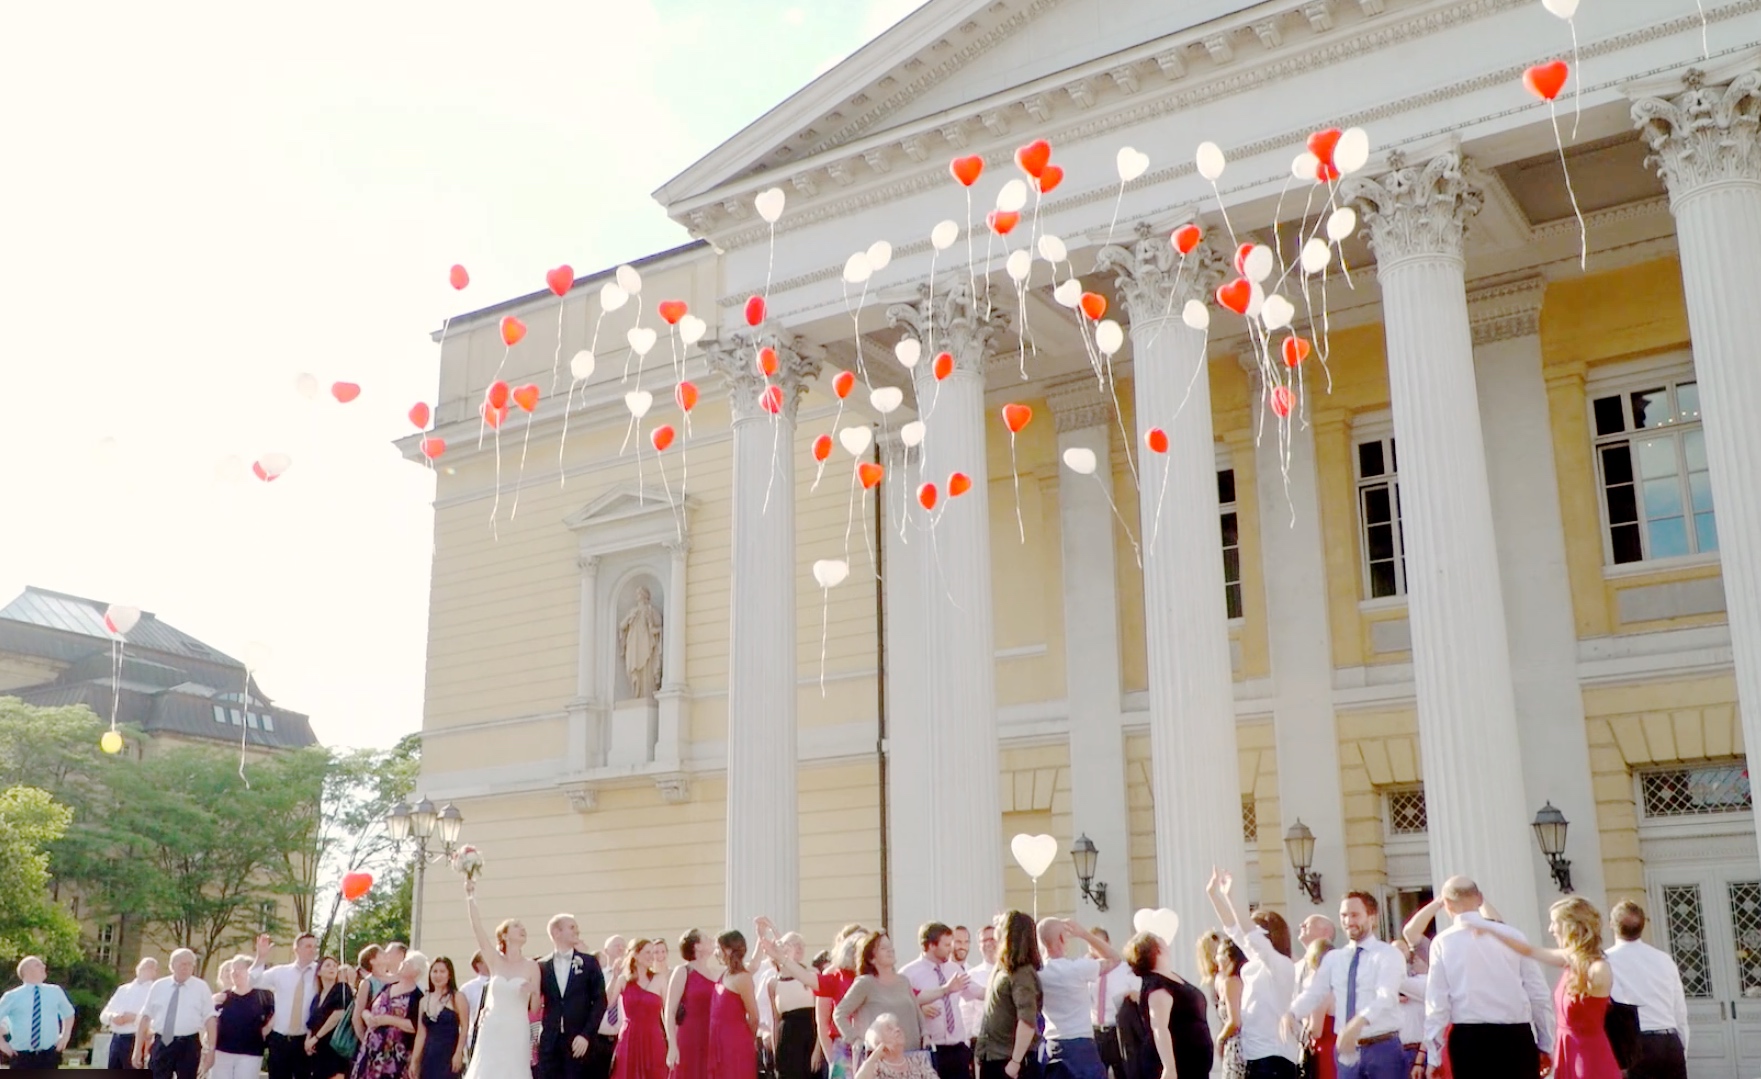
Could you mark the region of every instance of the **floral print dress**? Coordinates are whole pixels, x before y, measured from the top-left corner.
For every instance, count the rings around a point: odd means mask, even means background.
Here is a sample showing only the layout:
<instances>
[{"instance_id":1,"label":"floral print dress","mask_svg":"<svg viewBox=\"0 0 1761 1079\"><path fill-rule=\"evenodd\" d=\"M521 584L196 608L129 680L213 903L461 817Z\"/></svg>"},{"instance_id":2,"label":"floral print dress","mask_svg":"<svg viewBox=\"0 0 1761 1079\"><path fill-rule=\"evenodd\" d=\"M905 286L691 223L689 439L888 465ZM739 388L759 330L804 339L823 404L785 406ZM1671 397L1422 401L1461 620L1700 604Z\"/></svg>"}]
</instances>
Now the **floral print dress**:
<instances>
[{"instance_id":1,"label":"floral print dress","mask_svg":"<svg viewBox=\"0 0 1761 1079\"><path fill-rule=\"evenodd\" d=\"M393 1026L380 1026L368 1030L357 1054L350 1079L404 1079L408 1072L412 1053L414 1036ZM375 998L369 1010L371 1014L414 1020L421 995L419 988L395 997L389 986Z\"/></svg>"}]
</instances>

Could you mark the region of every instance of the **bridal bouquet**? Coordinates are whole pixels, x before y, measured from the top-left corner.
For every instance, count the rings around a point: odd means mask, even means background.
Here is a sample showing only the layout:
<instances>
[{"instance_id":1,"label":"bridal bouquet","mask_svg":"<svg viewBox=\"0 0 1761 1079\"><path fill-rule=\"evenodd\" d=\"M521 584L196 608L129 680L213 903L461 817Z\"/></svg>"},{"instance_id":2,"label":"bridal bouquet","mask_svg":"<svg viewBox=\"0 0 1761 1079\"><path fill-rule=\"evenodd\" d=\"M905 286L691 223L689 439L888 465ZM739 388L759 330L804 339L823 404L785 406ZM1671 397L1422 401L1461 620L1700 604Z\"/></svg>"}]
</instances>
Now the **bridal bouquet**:
<instances>
[{"instance_id":1,"label":"bridal bouquet","mask_svg":"<svg viewBox=\"0 0 1761 1079\"><path fill-rule=\"evenodd\" d=\"M451 865L455 872L461 873L470 880L474 880L483 872L484 860L480 852L475 846L467 844L457 849L451 857Z\"/></svg>"}]
</instances>

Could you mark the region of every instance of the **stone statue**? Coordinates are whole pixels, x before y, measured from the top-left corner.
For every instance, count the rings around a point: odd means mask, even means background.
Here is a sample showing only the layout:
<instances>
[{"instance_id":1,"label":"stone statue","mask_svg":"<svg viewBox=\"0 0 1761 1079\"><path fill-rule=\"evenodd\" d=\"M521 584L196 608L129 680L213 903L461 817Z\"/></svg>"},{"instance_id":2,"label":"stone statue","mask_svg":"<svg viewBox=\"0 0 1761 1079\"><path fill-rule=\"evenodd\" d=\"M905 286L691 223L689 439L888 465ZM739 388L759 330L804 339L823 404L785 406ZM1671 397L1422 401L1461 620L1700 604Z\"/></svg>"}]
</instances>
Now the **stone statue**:
<instances>
[{"instance_id":1,"label":"stone statue","mask_svg":"<svg viewBox=\"0 0 1761 1079\"><path fill-rule=\"evenodd\" d=\"M651 605L651 595L647 587L638 587L634 606L624 615L619 625L618 642L625 669L634 697L640 699L654 696L661 684L661 659L662 623L661 614Z\"/></svg>"}]
</instances>

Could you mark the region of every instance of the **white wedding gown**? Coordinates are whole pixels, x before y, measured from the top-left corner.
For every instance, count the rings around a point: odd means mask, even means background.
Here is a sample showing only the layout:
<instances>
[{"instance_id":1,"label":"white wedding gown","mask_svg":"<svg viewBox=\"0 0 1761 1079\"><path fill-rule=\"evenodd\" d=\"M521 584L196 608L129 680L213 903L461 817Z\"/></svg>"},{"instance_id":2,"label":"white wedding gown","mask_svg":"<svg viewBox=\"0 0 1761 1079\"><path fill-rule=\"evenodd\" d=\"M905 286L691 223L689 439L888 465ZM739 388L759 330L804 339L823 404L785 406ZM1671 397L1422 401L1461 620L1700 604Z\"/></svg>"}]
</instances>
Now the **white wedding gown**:
<instances>
[{"instance_id":1,"label":"white wedding gown","mask_svg":"<svg viewBox=\"0 0 1761 1079\"><path fill-rule=\"evenodd\" d=\"M496 975L486 988L483 1006L484 1010L478 1023L477 1040L464 1079L530 1079L532 1047L526 1004L525 979Z\"/></svg>"}]
</instances>

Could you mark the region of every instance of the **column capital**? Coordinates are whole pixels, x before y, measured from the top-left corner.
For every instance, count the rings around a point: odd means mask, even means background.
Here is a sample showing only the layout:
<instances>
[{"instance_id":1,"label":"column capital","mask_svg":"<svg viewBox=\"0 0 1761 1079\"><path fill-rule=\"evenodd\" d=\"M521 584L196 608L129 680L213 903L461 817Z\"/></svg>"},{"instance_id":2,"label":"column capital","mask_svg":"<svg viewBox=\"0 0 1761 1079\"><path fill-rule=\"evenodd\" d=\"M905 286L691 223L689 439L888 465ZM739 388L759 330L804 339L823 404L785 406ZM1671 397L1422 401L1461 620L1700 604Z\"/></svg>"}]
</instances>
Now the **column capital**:
<instances>
[{"instance_id":1,"label":"column capital","mask_svg":"<svg viewBox=\"0 0 1761 1079\"><path fill-rule=\"evenodd\" d=\"M1518 337L1533 336L1539 333L1539 319L1545 288L1545 279L1534 277L1470 290L1468 294L1468 308L1473 341L1476 346Z\"/></svg>"},{"instance_id":2,"label":"column capital","mask_svg":"<svg viewBox=\"0 0 1761 1079\"><path fill-rule=\"evenodd\" d=\"M1674 203L1708 185L1732 181L1761 182L1761 70L1745 72L1726 84L1707 85L1705 73L1691 68L1683 77L1684 90L1668 97L1641 97L1632 105L1631 117L1652 152L1646 163L1655 165L1668 186Z\"/></svg>"},{"instance_id":3,"label":"column capital","mask_svg":"<svg viewBox=\"0 0 1761 1079\"><path fill-rule=\"evenodd\" d=\"M1183 257L1176 251L1170 238L1145 220L1135 226L1136 239L1128 246L1116 244L1104 247L1097 255L1096 270L1115 274L1116 288L1130 318L1137 323L1165 317L1178 317L1188 299L1206 300L1225 275L1226 263L1206 238L1190 254Z\"/></svg>"},{"instance_id":4,"label":"column capital","mask_svg":"<svg viewBox=\"0 0 1761 1079\"><path fill-rule=\"evenodd\" d=\"M596 575L601 556L596 554L580 555L576 559L578 568L584 575Z\"/></svg>"},{"instance_id":5,"label":"column capital","mask_svg":"<svg viewBox=\"0 0 1761 1079\"><path fill-rule=\"evenodd\" d=\"M780 395L779 407L774 414L793 423L799 402L820 372L824 357L823 349L779 327L768 323L748 332L734 332L705 344L704 349L709 368L721 377L729 392L735 422L765 417L774 413L763 405L765 396L774 385ZM759 367L758 354L766 346L777 352L777 369L774 376L766 376Z\"/></svg>"},{"instance_id":6,"label":"column capital","mask_svg":"<svg viewBox=\"0 0 1761 1079\"><path fill-rule=\"evenodd\" d=\"M691 542L689 536L661 540L661 545L673 558L681 558L687 555L691 549Z\"/></svg>"},{"instance_id":7,"label":"column capital","mask_svg":"<svg viewBox=\"0 0 1761 1079\"><path fill-rule=\"evenodd\" d=\"M919 283L916 300L889 305L886 314L889 327L903 327L923 345L924 355L916 371L926 375L933 366L933 355L944 351L952 355L957 369L983 376L987 357L998 339L1007 329L1008 317L992 303L988 284L981 285L976 294L967 278L951 277L943 287L935 288L927 281Z\"/></svg>"},{"instance_id":8,"label":"column capital","mask_svg":"<svg viewBox=\"0 0 1761 1079\"><path fill-rule=\"evenodd\" d=\"M1432 256L1462 259L1466 219L1479 211L1484 201L1472 163L1457 151L1451 150L1434 155L1422 163L1409 165L1399 150L1388 153L1388 171L1377 177L1352 177L1342 184L1341 197L1356 206L1370 227L1369 241L1381 267L1410 258Z\"/></svg>"},{"instance_id":9,"label":"column capital","mask_svg":"<svg viewBox=\"0 0 1761 1079\"><path fill-rule=\"evenodd\" d=\"M1114 402L1111 396L1099 388L1092 376L1085 374L1076 378L1049 385L1046 390L1046 399L1053 416L1056 430L1061 433L1095 427L1107 427L1113 422Z\"/></svg>"}]
</instances>

